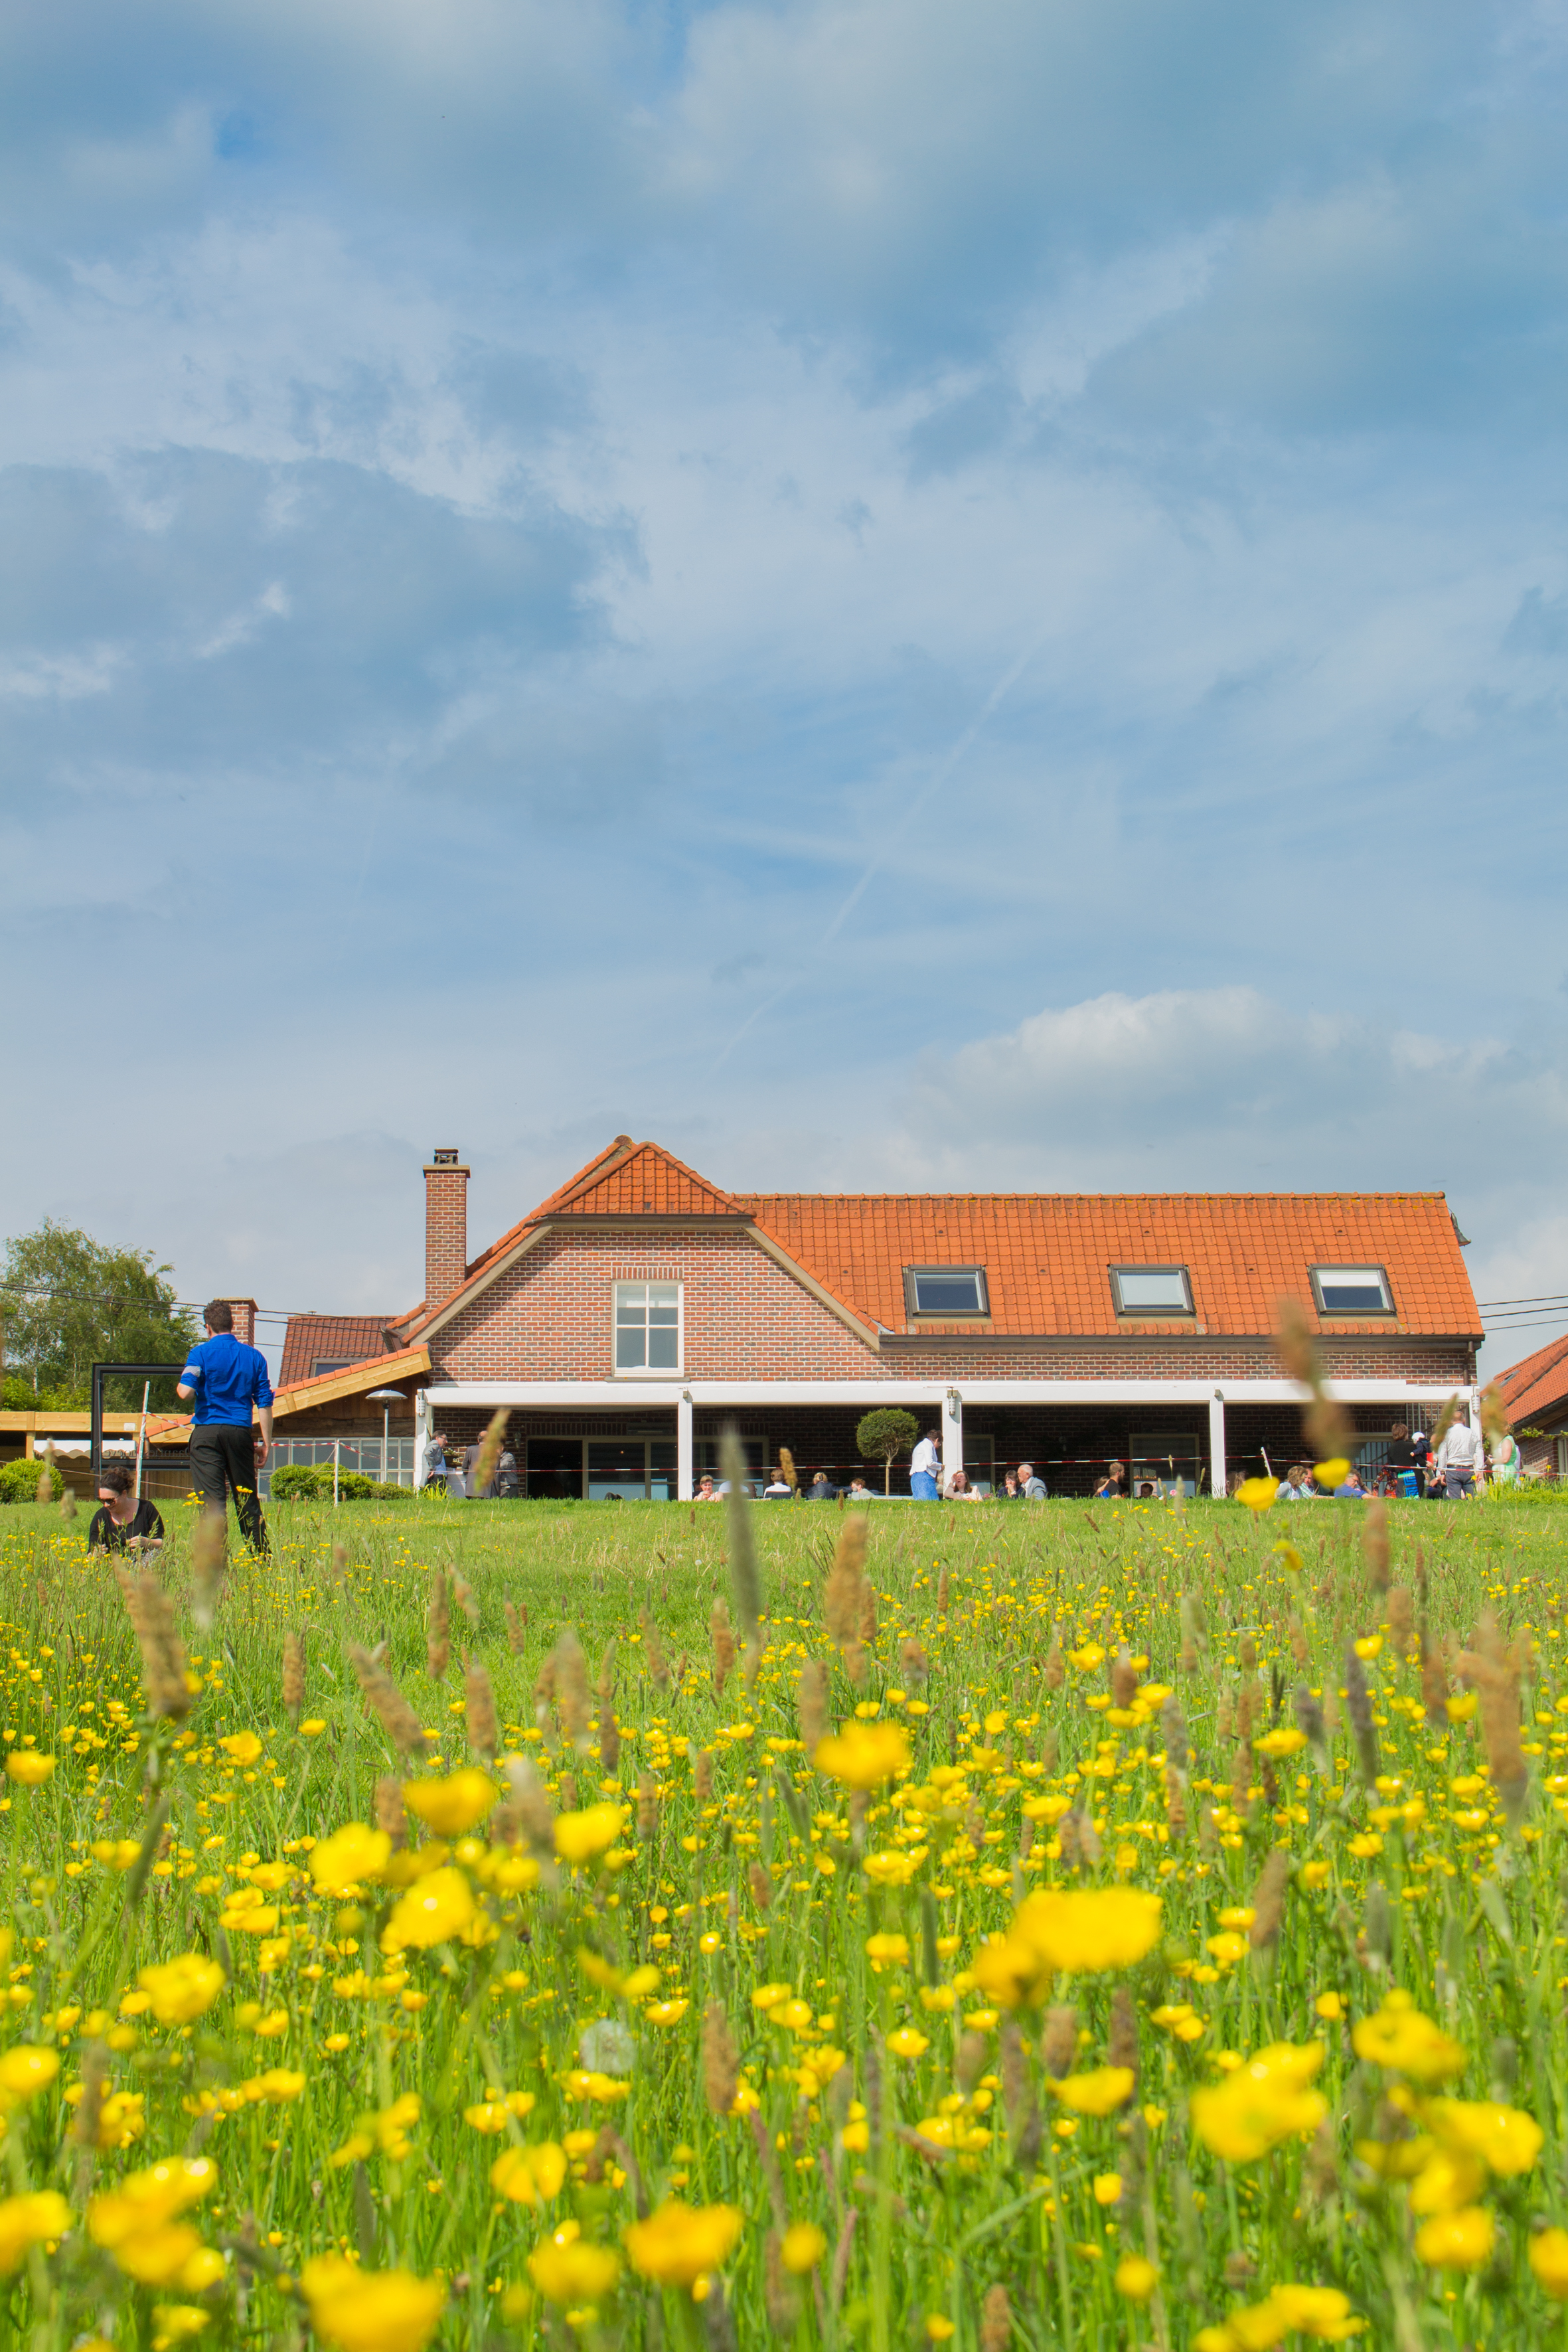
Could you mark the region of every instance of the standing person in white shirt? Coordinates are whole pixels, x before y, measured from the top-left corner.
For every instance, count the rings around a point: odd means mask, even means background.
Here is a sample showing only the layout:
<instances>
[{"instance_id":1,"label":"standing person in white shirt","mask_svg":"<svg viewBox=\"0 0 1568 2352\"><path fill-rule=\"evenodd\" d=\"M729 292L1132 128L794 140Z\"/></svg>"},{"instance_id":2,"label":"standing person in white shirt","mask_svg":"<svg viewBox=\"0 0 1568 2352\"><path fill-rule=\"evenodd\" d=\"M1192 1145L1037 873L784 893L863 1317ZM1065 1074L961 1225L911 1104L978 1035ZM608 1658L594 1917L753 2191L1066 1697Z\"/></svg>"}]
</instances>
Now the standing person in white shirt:
<instances>
[{"instance_id":1,"label":"standing person in white shirt","mask_svg":"<svg viewBox=\"0 0 1568 2352\"><path fill-rule=\"evenodd\" d=\"M934 1428L928 1430L913 1449L910 1474L910 1492L912 1499L938 1500L940 1460L938 1445L939 1431Z\"/></svg>"},{"instance_id":2,"label":"standing person in white shirt","mask_svg":"<svg viewBox=\"0 0 1568 2352\"><path fill-rule=\"evenodd\" d=\"M1467 1419L1457 1417L1442 1439L1436 1458L1437 1471L1444 1480L1447 1499L1472 1498L1475 1492L1475 1479L1480 1440Z\"/></svg>"}]
</instances>

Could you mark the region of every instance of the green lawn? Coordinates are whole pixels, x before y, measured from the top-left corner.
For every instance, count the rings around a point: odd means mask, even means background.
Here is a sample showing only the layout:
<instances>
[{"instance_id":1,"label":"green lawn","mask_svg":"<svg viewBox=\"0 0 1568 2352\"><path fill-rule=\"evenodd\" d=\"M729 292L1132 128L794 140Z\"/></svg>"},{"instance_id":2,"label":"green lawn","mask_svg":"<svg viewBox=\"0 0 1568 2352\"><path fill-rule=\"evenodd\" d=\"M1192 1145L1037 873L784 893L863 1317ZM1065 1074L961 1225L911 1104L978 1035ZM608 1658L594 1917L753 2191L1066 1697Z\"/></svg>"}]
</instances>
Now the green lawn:
<instances>
[{"instance_id":1,"label":"green lawn","mask_svg":"<svg viewBox=\"0 0 1568 2352\"><path fill-rule=\"evenodd\" d=\"M1563 1517L1552 1504L1394 1507L1387 1595L1358 1507L1016 1506L873 1509L866 1559L826 1585L847 1515L804 1505L751 1513L765 1620L755 1680L713 1669L744 1615L717 1507L421 1503L273 1507L271 1559L234 1561L210 1625L193 1614L192 1512L174 1507L158 1576L189 1659L189 1713L161 1717L113 1570L82 1556L86 1519L27 1505L0 1510L7 1750L57 1760L11 1771L5 1813L11 2015L0 2066L12 2199L0 2204L3 2340L60 2351L98 2333L125 2347L331 2344L351 2352L526 2344L1129 2345L1226 2351L1364 2315L1374 2344L1535 2346L1560 2324L1538 2283L1568 2216L1568 2037L1559 1989L1568 1768ZM349 1647L375 1651L428 1738L410 1763L360 1694ZM1424 2076L1393 1997L1405 1991L1449 2056ZM824 1668L826 1718L862 1741L819 1751L810 1675ZM1300 2053L1248 2084L1239 2062L1276 2043ZM299 1706L284 1694L289 1635L304 1641ZM500 1732L493 1768L483 1732L487 1677ZM1424 1629L1432 1663L1399 1654Z\"/></svg>"}]
</instances>

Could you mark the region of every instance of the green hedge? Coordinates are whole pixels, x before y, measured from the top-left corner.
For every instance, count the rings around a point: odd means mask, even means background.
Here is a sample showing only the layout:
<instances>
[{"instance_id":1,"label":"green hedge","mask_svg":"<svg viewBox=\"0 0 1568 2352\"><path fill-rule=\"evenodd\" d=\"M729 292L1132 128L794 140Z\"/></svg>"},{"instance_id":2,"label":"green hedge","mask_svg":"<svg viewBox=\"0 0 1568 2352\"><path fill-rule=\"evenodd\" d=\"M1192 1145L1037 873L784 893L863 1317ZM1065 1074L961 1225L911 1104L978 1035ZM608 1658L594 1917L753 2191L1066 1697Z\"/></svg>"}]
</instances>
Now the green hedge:
<instances>
[{"instance_id":1,"label":"green hedge","mask_svg":"<svg viewBox=\"0 0 1568 2352\"><path fill-rule=\"evenodd\" d=\"M52 1497L58 1502L63 1495L66 1483L58 1466L47 1464L42 1458L30 1460L23 1457L0 1467L0 1504L30 1503L36 1500L40 1474L47 1468L50 1479Z\"/></svg>"},{"instance_id":2,"label":"green hedge","mask_svg":"<svg viewBox=\"0 0 1568 2352\"><path fill-rule=\"evenodd\" d=\"M330 1464L322 1465L283 1465L271 1474L270 1499L278 1501L332 1501L333 1493L333 1471ZM340 1500L411 1500L413 1490L395 1483L379 1482L357 1472L343 1471L339 1475L338 1491Z\"/></svg>"}]
</instances>

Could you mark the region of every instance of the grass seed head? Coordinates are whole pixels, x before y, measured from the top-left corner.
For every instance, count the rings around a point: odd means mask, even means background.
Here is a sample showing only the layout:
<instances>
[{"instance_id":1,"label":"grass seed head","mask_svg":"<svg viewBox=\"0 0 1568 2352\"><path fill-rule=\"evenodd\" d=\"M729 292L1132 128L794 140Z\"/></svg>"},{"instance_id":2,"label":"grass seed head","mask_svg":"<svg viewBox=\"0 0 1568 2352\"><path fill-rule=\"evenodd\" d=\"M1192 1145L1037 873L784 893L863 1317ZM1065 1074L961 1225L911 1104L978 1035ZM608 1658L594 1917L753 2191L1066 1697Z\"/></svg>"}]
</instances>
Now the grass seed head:
<instances>
[{"instance_id":1,"label":"grass seed head","mask_svg":"<svg viewBox=\"0 0 1568 2352\"><path fill-rule=\"evenodd\" d=\"M227 1570L227 1518L225 1510L205 1508L199 1513L191 1543L192 1581L192 1613L195 1622L205 1633L214 1624Z\"/></svg>"},{"instance_id":2,"label":"grass seed head","mask_svg":"<svg viewBox=\"0 0 1568 2352\"><path fill-rule=\"evenodd\" d=\"M1079 2019L1076 2008L1070 2005L1056 2005L1047 2011L1040 2044L1040 2059L1045 2071L1053 2080L1061 2080L1072 2072L1078 2051Z\"/></svg>"},{"instance_id":3,"label":"grass seed head","mask_svg":"<svg viewBox=\"0 0 1568 2352\"><path fill-rule=\"evenodd\" d=\"M465 1678L466 1717L469 1744L487 1762L493 1761L500 1746L500 1730L494 1691L488 1670L479 1659L471 1655L468 1662Z\"/></svg>"},{"instance_id":4,"label":"grass seed head","mask_svg":"<svg viewBox=\"0 0 1568 2352\"><path fill-rule=\"evenodd\" d=\"M726 2012L721 2001L710 2000L704 2009L701 2035L701 2063L704 2097L710 2112L718 2118L729 2116L739 2088L738 2053Z\"/></svg>"},{"instance_id":5,"label":"grass seed head","mask_svg":"<svg viewBox=\"0 0 1568 2352\"><path fill-rule=\"evenodd\" d=\"M807 1658L801 1666L797 1695L797 1715L801 1737L808 1762L827 1733L828 1722L826 1674L820 1661Z\"/></svg>"},{"instance_id":6,"label":"grass seed head","mask_svg":"<svg viewBox=\"0 0 1568 2352\"><path fill-rule=\"evenodd\" d=\"M491 1417L481 1443L475 1473L476 1491L482 1493L493 1482L510 1417L510 1410L504 1407L498 1410Z\"/></svg>"},{"instance_id":7,"label":"grass seed head","mask_svg":"<svg viewBox=\"0 0 1568 2352\"><path fill-rule=\"evenodd\" d=\"M669 1664L657 1625L645 1607L639 1613L638 1621L649 1676L661 1697L669 1691L671 1681Z\"/></svg>"},{"instance_id":8,"label":"grass seed head","mask_svg":"<svg viewBox=\"0 0 1568 2352\"><path fill-rule=\"evenodd\" d=\"M424 1754L429 1745L419 1717L383 1664L361 1644L347 1645L351 1665L368 1706L375 1715L395 1750L405 1757Z\"/></svg>"},{"instance_id":9,"label":"grass seed head","mask_svg":"<svg viewBox=\"0 0 1568 2352\"><path fill-rule=\"evenodd\" d=\"M282 1696L284 1705L297 1728L305 1696L305 1646L303 1638L297 1631L290 1629L285 1632L283 1650Z\"/></svg>"},{"instance_id":10,"label":"grass seed head","mask_svg":"<svg viewBox=\"0 0 1568 2352\"><path fill-rule=\"evenodd\" d=\"M382 1775L375 1781L374 1798L375 1827L391 1840L394 1851L400 1851L406 1843L406 1810L404 1799L404 1782L397 1775Z\"/></svg>"},{"instance_id":11,"label":"grass seed head","mask_svg":"<svg viewBox=\"0 0 1568 2352\"><path fill-rule=\"evenodd\" d=\"M185 1650L177 1632L172 1605L154 1574L148 1571L137 1576L117 1568L116 1575L141 1652L143 1685L150 1716L182 1720L190 1711L193 1697L187 1685Z\"/></svg>"},{"instance_id":12,"label":"grass seed head","mask_svg":"<svg viewBox=\"0 0 1568 2352\"><path fill-rule=\"evenodd\" d=\"M1251 1906L1255 1915L1248 1930L1249 1943L1255 1952L1271 1946L1278 1938L1289 1876L1289 1855L1287 1848L1275 1848L1267 1858L1253 1893Z\"/></svg>"},{"instance_id":13,"label":"grass seed head","mask_svg":"<svg viewBox=\"0 0 1568 2352\"><path fill-rule=\"evenodd\" d=\"M736 1664L736 1649L727 1610L721 1598L713 1602L710 1622L713 1655L712 1678L716 1695L721 1695Z\"/></svg>"},{"instance_id":14,"label":"grass seed head","mask_svg":"<svg viewBox=\"0 0 1568 2352\"><path fill-rule=\"evenodd\" d=\"M554 1649L554 1690L563 1726L574 1744L583 1750L589 1739L592 1711L586 1659L575 1632L569 1627L563 1630Z\"/></svg>"},{"instance_id":15,"label":"grass seed head","mask_svg":"<svg viewBox=\"0 0 1568 2352\"><path fill-rule=\"evenodd\" d=\"M503 1605L509 1650L512 1655L521 1655L526 1643L527 1612L526 1605L506 1601Z\"/></svg>"},{"instance_id":16,"label":"grass seed head","mask_svg":"<svg viewBox=\"0 0 1568 2352\"><path fill-rule=\"evenodd\" d=\"M433 1680L442 1680L447 1673L450 1652L450 1612L445 1569L438 1564L433 1572L427 1616L427 1669Z\"/></svg>"},{"instance_id":17,"label":"grass seed head","mask_svg":"<svg viewBox=\"0 0 1568 2352\"><path fill-rule=\"evenodd\" d=\"M1388 1591L1390 1558L1387 1507L1382 1496L1373 1496L1366 1502L1362 1527L1363 1555L1366 1562L1370 1585L1374 1593L1383 1594Z\"/></svg>"}]
</instances>

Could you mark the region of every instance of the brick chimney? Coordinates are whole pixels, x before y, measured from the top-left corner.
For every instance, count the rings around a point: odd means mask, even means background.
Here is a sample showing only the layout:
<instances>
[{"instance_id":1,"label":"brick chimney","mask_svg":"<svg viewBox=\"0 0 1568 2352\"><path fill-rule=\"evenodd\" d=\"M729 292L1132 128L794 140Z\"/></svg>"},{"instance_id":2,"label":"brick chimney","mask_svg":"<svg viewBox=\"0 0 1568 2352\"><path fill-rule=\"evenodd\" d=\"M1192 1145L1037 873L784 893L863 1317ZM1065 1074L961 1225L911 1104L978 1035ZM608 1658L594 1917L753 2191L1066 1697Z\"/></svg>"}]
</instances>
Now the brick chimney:
<instances>
[{"instance_id":1,"label":"brick chimney","mask_svg":"<svg viewBox=\"0 0 1568 2352\"><path fill-rule=\"evenodd\" d=\"M254 1347L257 1310L257 1302L251 1297L229 1297L223 1302L229 1307L233 1319L233 1337L244 1343Z\"/></svg>"},{"instance_id":2,"label":"brick chimney","mask_svg":"<svg viewBox=\"0 0 1568 2352\"><path fill-rule=\"evenodd\" d=\"M424 1171L426 1181L426 1302L432 1307L458 1288L465 1277L467 1263L467 1186L470 1169L460 1163L457 1148L437 1148Z\"/></svg>"}]
</instances>

